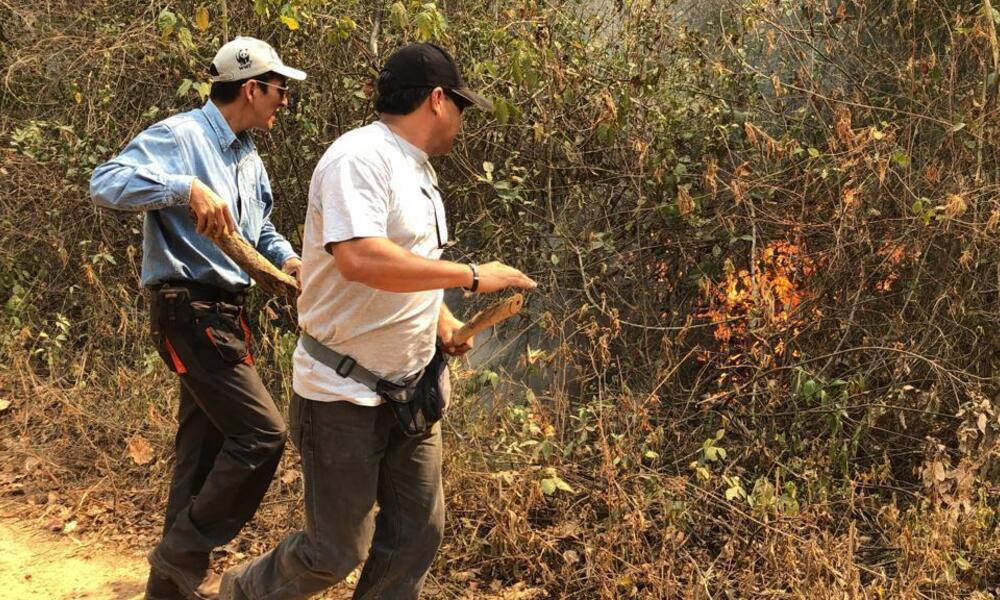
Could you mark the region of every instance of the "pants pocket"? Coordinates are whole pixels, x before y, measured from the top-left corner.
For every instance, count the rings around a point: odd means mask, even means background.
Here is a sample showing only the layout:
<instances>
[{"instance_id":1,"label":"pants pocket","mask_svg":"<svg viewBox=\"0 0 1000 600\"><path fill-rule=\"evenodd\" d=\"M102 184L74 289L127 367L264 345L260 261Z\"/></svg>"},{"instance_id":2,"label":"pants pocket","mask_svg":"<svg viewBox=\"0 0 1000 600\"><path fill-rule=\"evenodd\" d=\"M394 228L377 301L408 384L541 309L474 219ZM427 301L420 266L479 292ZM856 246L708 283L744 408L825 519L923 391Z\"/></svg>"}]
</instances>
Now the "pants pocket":
<instances>
[{"instance_id":1,"label":"pants pocket","mask_svg":"<svg viewBox=\"0 0 1000 600\"><path fill-rule=\"evenodd\" d=\"M216 370L247 361L249 357L249 329L246 325L242 309L237 307L230 309L222 308L223 304L216 304L206 310L192 302L192 345L196 353L201 355L202 366L209 370Z\"/></svg>"}]
</instances>

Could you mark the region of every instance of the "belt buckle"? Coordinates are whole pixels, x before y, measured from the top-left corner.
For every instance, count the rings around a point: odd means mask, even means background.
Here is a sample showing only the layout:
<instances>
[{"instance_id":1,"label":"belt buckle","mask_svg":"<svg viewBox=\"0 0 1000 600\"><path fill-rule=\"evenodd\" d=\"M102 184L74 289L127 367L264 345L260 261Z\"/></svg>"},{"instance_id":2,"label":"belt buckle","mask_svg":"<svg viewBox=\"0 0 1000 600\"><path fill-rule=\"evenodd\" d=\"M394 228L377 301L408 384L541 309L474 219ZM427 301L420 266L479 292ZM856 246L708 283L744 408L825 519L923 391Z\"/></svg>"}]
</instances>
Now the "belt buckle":
<instances>
[{"instance_id":1,"label":"belt buckle","mask_svg":"<svg viewBox=\"0 0 1000 600\"><path fill-rule=\"evenodd\" d=\"M344 356L340 361L335 370L336 373L343 378L348 378L350 374L353 370L357 363L352 357L348 356ZM350 363L348 367L345 370L344 367L345 363Z\"/></svg>"}]
</instances>

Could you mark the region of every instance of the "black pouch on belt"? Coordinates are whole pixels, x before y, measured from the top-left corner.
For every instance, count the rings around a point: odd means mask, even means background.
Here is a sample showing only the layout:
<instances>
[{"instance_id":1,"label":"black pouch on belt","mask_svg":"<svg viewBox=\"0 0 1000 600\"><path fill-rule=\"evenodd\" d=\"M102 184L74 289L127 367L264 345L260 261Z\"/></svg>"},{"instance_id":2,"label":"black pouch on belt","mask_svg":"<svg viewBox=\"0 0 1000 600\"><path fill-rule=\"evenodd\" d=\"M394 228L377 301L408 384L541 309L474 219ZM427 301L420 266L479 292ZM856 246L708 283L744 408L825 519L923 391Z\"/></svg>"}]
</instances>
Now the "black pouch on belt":
<instances>
[{"instance_id":1,"label":"black pouch on belt","mask_svg":"<svg viewBox=\"0 0 1000 600\"><path fill-rule=\"evenodd\" d=\"M375 391L389 404L401 428L406 435L413 437L423 435L442 417L450 399L451 389L448 361L439 347L431 361L424 370L404 385L398 385L383 379L379 381Z\"/></svg>"},{"instance_id":2,"label":"black pouch on belt","mask_svg":"<svg viewBox=\"0 0 1000 600\"><path fill-rule=\"evenodd\" d=\"M165 330L169 330L188 323L190 318L190 293L186 288L178 287L162 287L151 291L150 298L150 329L151 337L159 354L167 366L173 371L177 371L183 368L183 363L179 363L179 358L171 354Z\"/></svg>"},{"instance_id":3,"label":"black pouch on belt","mask_svg":"<svg viewBox=\"0 0 1000 600\"><path fill-rule=\"evenodd\" d=\"M240 362L252 362L249 352L250 342L250 332L242 307L219 301L192 300L190 292L186 287L161 287L153 293L151 316L152 337L163 360L171 370L183 373L195 365L207 371L215 371L231 367Z\"/></svg>"},{"instance_id":4,"label":"black pouch on belt","mask_svg":"<svg viewBox=\"0 0 1000 600\"><path fill-rule=\"evenodd\" d=\"M307 353L320 363L335 371L339 376L352 379L374 391L390 406L398 423L405 434L412 437L422 436L442 417L450 399L451 389L448 360L439 346L429 364L420 372L401 385L381 378L359 364L352 358L329 348L303 330L300 337L300 343Z\"/></svg>"}]
</instances>

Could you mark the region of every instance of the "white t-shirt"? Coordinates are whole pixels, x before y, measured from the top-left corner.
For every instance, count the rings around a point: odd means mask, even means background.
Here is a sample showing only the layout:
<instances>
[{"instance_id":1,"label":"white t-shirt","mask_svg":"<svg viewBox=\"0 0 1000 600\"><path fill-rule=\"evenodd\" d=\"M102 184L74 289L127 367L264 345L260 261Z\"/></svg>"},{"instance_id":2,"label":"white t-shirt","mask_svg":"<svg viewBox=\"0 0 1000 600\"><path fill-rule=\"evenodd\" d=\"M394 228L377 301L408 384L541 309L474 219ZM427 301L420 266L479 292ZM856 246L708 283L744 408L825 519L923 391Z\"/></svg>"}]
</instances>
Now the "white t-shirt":
<instances>
[{"instance_id":1,"label":"white t-shirt","mask_svg":"<svg viewBox=\"0 0 1000 600\"><path fill-rule=\"evenodd\" d=\"M333 256L324 250L326 244L361 237L383 237L424 258L438 259L448 235L443 204L427 154L394 133L380 121L345 133L327 149L312 175L304 233L301 274L303 291L297 302L300 327L329 348L351 357L381 378L399 382L423 368L433 357L443 290L403 293L383 291L342 278ZM348 401L369 407L383 403L381 399L363 384L339 376L335 371L312 358L299 344L293 355L293 390L302 397L317 401Z\"/></svg>"}]
</instances>

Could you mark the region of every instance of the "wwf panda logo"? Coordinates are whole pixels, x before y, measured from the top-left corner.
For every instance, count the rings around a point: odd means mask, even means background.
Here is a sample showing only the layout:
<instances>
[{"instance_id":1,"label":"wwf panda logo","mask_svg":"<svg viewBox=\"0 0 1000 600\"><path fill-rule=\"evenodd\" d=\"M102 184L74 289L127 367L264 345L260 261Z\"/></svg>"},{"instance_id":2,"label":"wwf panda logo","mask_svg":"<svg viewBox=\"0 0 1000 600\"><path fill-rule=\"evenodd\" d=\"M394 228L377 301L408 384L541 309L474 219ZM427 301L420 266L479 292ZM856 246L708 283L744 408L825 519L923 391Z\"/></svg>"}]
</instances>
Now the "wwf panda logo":
<instances>
[{"instance_id":1,"label":"wwf panda logo","mask_svg":"<svg viewBox=\"0 0 1000 600\"><path fill-rule=\"evenodd\" d=\"M239 70L245 70L250 68L252 63L248 50L244 48L244 49L239 50L236 56L236 59L239 65Z\"/></svg>"}]
</instances>

